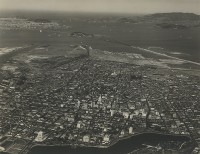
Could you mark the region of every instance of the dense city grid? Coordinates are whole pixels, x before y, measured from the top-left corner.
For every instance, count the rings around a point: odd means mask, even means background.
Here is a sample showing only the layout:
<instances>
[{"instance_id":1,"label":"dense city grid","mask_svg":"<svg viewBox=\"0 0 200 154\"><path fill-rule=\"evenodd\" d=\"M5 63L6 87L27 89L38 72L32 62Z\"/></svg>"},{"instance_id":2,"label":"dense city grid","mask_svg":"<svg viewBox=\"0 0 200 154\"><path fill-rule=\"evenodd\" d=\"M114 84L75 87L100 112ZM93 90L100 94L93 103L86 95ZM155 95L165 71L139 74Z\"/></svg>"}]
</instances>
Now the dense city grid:
<instances>
[{"instance_id":1,"label":"dense city grid","mask_svg":"<svg viewBox=\"0 0 200 154\"><path fill-rule=\"evenodd\" d=\"M69 144L73 145L77 144L82 145L99 146L97 145L108 146L114 143L121 137L125 137L134 134L145 132L154 132L189 135L193 141L199 137L200 125L200 108L199 104L200 98L200 81L197 76L189 75L183 71L178 72L171 69L164 69L153 66L139 66L130 64L94 59L86 57L75 58L57 57L33 60L29 63L24 63L13 60L6 63L17 63L18 67L14 72L7 70L2 71L2 82L0 86L0 132L3 137L0 141L2 147L9 147L8 153L23 153L26 149L36 142L42 142L47 145L50 144ZM16 141L14 146L12 141Z\"/></svg>"}]
</instances>

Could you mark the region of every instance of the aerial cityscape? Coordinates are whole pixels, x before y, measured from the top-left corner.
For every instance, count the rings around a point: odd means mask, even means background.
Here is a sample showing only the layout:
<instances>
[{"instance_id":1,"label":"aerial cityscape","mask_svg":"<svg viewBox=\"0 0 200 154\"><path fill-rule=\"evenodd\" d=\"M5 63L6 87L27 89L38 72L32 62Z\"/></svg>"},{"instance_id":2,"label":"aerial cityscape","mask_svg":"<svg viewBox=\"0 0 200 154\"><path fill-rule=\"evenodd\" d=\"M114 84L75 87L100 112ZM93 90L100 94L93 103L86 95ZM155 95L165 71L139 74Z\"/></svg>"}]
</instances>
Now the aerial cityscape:
<instances>
[{"instance_id":1,"label":"aerial cityscape","mask_svg":"<svg viewBox=\"0 0 200 154\"><path fill-rule=\"evenodd\" d=\"M184 13L170 10L166 13L149 12L144 14L113 14L113 12L105 14L86 14L47 11L42 12L38 11L2 11L0 6L0 133L0 153L7 154L118 154L200 154L200 148L200 37L200 15L196 13ZM69 5L74 4L69 0ZM77 3L83 4L78 0Z\"/></svg>"}]
</instances>

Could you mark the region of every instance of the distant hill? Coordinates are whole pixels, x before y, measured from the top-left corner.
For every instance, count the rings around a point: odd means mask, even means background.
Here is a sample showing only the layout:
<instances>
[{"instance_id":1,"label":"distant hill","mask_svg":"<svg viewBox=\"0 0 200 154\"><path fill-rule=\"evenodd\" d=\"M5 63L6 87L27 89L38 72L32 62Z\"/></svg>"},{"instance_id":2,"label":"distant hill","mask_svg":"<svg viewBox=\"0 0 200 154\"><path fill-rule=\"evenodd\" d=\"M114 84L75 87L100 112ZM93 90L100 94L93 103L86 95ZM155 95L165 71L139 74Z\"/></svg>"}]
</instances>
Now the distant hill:
<instances>
[{"instance_id":1,"label":"distant hill","mask_svg":"<svg viewBox=\"0 0 200 154\"><path fill-rule=\"evenodd\" d=\"M171 13L158 13L144 16L144 18L142 19L150 20L148 19L153 20L157 20L172 21L196 21L200 20L200 15L199 15L192 13L186 13L175 12Z\"/></svg>"},{"instance_id":2,"label":"distant hill","mask_svg":"<svg viewBox=\"0 0 200 154\"><path fill-rule=\"evenodd\" d=\"M39 23L50 23L51 21L47 19L29 19L29 21L31 21Z\"/></svg>"},{"instance_id":3,"label":"distant hill","mask_svg":"<svg viewBox=\"0 0 200 154\"><path fill-rule=\"evenodd\" d=\"M118 22L123 23L137 23L138 21L136 18L134 19L130 17L121 17L123 18L119 18L118 21Z\"/></svg>"},{"instance_id":4,"label":"distant hill","mask_svg":"<svg viewBox=\"0 0 200 154\"><path fill-rule=\"evenodd\" d=\"M183 24L178 24L166 23L159 23L155 25L157 26L164 29L185 29L190 28L185 25Z\"/></svg>"},{"instance_id":5,"label":"distant hill","mask_svg":"<svg viewBox=\"0 0 200 154\"><path fill-rule=\"evenodd\" d=\"M174 12L172 13L158 13L142 16L135 17L137 16L131 17L127 17L119 18L118 17L117 22L124 23L130 23L147 22L152 22L156 24L165 23L165 24L168 23L173 24L187 23L187 25L191 22L192 25L196 24L197 22L200 23L200 15L199 15L192 13L186 13ZM168 25L166 26L162 24L160 25L163 27L175 27L172 25L168 26ZM185 28L184 27L180 25L181 28Z\"/></svg>"}]
</instances>

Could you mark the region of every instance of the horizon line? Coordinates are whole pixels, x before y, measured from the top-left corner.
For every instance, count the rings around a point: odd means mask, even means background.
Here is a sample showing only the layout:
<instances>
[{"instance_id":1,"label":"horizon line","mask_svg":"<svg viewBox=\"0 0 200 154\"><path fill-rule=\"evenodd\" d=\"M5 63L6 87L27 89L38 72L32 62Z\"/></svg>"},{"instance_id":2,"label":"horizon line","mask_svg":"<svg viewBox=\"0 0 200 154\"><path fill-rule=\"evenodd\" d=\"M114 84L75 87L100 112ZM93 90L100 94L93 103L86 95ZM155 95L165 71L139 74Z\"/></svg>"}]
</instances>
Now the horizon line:
<instances>
[{"instance_id":1,"label":"horizon line","mask_svg":"<svg viewBox=\"0 0 200 154\"><path fill-rule=\"evenodd\" d=\"M147 13L149 12L140 13L134 12L136 13L130 13L124 12L126 13L120 12L97 12L87 11L89 12L83 11L77 11L73 12L73 11L55 10L57 11L53 10L27 10L25 9L21 10L23 9L7 10L2 10L4 9L0 10L1 13L23 13L27 12L34 13L48 13L55 14L53 13L58 14L65 14L67 13L77 15L93 15L91 16L96 15L110 15L117 16L121 15L124 16L128 15L126 16L135 15L149 15L153 14L168 13L188 13L198 15L200 15L200 14L192 12L186 11L176 11L178 12L172 11L159 12L155 12Z\"/></svg>"}]
</instances>

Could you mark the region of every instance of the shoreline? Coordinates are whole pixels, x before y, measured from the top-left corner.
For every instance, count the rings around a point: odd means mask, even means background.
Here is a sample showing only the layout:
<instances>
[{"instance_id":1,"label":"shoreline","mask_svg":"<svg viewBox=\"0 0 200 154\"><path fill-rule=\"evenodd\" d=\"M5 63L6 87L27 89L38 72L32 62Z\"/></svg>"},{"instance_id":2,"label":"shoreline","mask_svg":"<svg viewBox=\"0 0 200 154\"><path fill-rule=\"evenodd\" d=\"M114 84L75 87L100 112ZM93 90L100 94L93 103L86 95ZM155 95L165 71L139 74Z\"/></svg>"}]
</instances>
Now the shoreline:
<instances>
[{"instance_id":1,"label":"shoreline","mask_svg":"<svg viewBox=\"0 0 200 154\"><path fill-rule=\"evenodd\" d=\"M18 54L18 52L24 52L25 49L26 50L33 48L35 46L31 45L25 45L21 47L14 47L16 48L12 50L12 51L4 53L5 54L0 54L0 68L4 63L4 62L11 58L13 55ZM25 51L25 53L26 52L28 51Z\"/></svg>"},{"instance_id":2,"label":"shoreline","mask_svg":"<svg viewBox=\"0 0 200 154\"><path fill-rule=\"evenodd\" d=\"M109 144L110 145L104 146L100 145L94 146L78 145L75 147L91 148L105 149L111 147L116 144L120 141L128 139L134 137L141 135L149 134L158 135L170 136L179 137L185 137L189 139L190 141L191 139L192 138L188 135L178 134L165 134L157 132L143 132L145 133L141 133L133 134L129 136L120 137L114 141ZM34 148L35 147L52 147L56 146L65 147L65 146L67 147L68 146L72 148L73 148L73 145L67 144L49 144L51 145L43 144L34 144L30 149Z\"/></svg>"},{"instance_id":3,"label":"shoreline","mask_svg":"<svg viewBox=\"0 0 200 154\"><path fill-rule=\"evenodd\" d=\"M19 46L15 47L8 47L0 48L0 57L11 53L14 52L27 48L31 46L32 45L26 45L22 46L18 47Z\"/></svg>"},{"instance_id":4,"label":"shoreline","mask_svg":"<svg viewBox=\"0 0 200 154\"><path fill-rule=\"evenodd\" d=\"M191 61L189 60L183 59L176 57L168 55L163 53L159 53L152 50L147 49L139 47L131 46L133 48L141 50L147 52L158 55L173 59L181 61L187 63L189 63L200 66L200 63L198 62Z\"/></svg>"}]
</instances>

